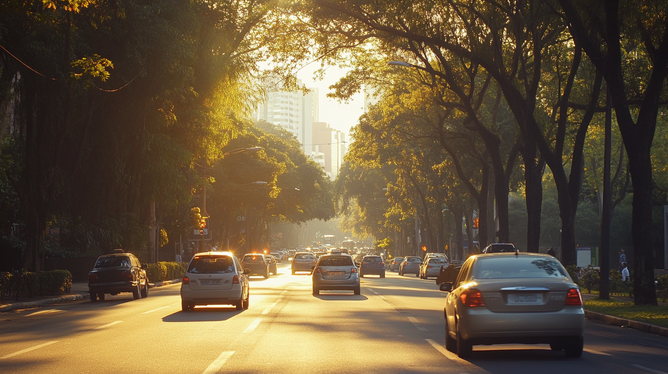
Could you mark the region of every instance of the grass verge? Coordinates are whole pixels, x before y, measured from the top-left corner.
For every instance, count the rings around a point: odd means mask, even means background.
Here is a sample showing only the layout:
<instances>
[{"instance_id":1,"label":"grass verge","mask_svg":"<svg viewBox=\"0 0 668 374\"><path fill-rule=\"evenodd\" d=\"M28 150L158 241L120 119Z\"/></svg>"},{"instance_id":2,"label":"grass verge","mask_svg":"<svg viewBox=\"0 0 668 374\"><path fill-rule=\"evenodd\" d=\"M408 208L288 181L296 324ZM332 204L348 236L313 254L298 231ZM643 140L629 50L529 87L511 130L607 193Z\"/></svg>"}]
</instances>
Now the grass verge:
<instances>
[{"instance_id":1,"label":"grass verge","mask_svg":"<svg viewBox=\"0 0 668 374\"><path fill-rule=\"evenodd\" d=\"M668 304L662 303L658 306L635 306L632 301L619 300L612 298L609 300L595 299L584 300L584 308L587 310L614 316L631 320L639 321L656 325L668 328Z\"/></svg>"}]
</instances>

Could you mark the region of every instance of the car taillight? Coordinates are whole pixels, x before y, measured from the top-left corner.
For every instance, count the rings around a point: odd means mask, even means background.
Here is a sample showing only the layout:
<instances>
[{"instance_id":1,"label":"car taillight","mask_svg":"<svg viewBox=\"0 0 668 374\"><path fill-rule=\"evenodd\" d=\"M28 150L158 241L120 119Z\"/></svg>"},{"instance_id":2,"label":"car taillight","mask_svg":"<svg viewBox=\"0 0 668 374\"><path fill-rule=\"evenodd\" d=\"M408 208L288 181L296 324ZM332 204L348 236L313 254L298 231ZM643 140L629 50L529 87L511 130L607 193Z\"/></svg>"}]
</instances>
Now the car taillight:
<instances>
[{"instance_id":1,"label":"car taillight","mask_svg":"<svg viewBox=\"0 0 668 374\"><path fill-rule=\"evenodd\" d=\"M321 269L318 267L317 266L314 270L314 273L321 274Z\"/></svg>"},{"instance_id":2,"label":"car taillight","mask_svg":"<svg viewBox=\"0 0 668 374\"><path fill-rule=\"evenodd\" d=\"M186 276L184 276L182 280L182 283L185 284L189 284L189 278Z\"/></svg>"},{"instance_id":3,"label":"car taillight","mask_svg":"<svg viewBox=\"0 0 668 374\"><path fill-rule=\"evenodd\" d=\"M357 273L357 268L351 268L351 273Z\"/></svg>"},{"instance_id":4,"label":"car taillight","mask_svg":"<svg viewBox=\"0 0 668 374\"><path fill-rule=\"evenodd\" d=\"M581 306L583 305L580 291L576 288L570 288L566 296L565 305L572 306Z\"/></svg>"},{"instance_id":5,"label":"car taillight","mask_svg":"<svg viewBox=\"0 0 668 374\"><path fill-rule=\"evenodd\" d=\"M233 278L233 279L232 283L235 284L239 284L239 279L238 275L235 275Z\"/></svg>"},{"instance_id":6,"label":"car taillight","mask_svg":"<svg viewBox=\"0 0 668 374\"><path fill-rule=\"evenodd\" d=\"M98 275L95 273L90 273L89 276L89 280L90 282L94 282L98 281Z\"/></svg>"},{"instance_id":7,"label":"car taillight","mask_svg":"<svg viewBox=\"0 0 668 374\"><path fill-rule=\"evenodd\" d=\"M478 307L485 306L482 296L481 291L474 289L467 289L460 295L460 299L463 305L469 307Z\"/></svg>"},{"instance_id":8,"label":"car taillight","mask_svg":"<svg viewBox=\"0 0 668 374\"><path fill-rule=\"evenodd\" d=\"M362 265L368 264L366 262L362 262Z\"/></svg>"},{"instance_id":9,"label":"car taillight","mask_svg":"<svg viewBox=\"0 0 668 374\"><path fill-rule=\"evenodd\" d=\"M384 266L386 264L383 262L381 262L381 265Z\"/></svg>"}]
</instances>

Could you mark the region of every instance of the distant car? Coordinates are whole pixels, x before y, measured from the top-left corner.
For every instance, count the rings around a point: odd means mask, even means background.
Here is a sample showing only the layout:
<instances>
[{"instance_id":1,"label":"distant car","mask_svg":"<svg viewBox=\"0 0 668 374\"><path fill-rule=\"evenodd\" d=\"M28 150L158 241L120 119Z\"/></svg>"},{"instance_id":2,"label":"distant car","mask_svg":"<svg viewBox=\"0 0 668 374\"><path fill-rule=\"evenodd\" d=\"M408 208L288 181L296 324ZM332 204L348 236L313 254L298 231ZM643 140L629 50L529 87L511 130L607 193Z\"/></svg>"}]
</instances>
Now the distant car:
<instances>
[{"instance_id":1,"label":"distant car","mask_svg":"<svg viewBox=\"0 0 668 374\"><path fill-rule=\"evenodd\" d=\"M314 255L310 253L306 252L297 252L294 256L292 261L291 268L292 275L295 275L296 272L306 272L311 273L316 264L316 259Z\"/></svg>"},{"instance_id":2,"label":"distant car","mask_svg":"<svg viewBox=\"0 0 668 374\"><path fill-rule=\"evenodd\" d=\"M467 259L458 274L455 282L444 282L439 287L441 291L448 291L444 308L445 324L445 342L446 348L464 358L471 354L473 345L482 344L549 344L552 350L565 352L566 356L577 357L582 355L585 318L580 290L560 262L550 255L533 253L516 253L475 254Z\"/></svg>"},{"instance_id":3,"label":"distant car","mask_svg":"<svg viewBox=\"0 0 668 374\"><path fill-rule=\"evenodd\" d=\"M320 290L353 290L355 295L360 295L360 280L358 270L353 261L352 256L345 254L331 254L320 256L312 273L312 291L313 295L319 295Z\"/></svg>"},{"instance_id":4,"label":"distant car","mask_svg":"<svg viewBox=\"0 0 668 374\"><path fill-rule=\"evenodd\" d=\"M427 279L430 277L438 277L442 267L447 267L449 264L444 256L436 256L434 257L426 257L420 267L420 279Z\"/></svg>"},{"instance_id":5,"label":"distant car","mask_svg":"<svg viewBox=\"0 0 668 374\"><path fill-rule=\"evenodd\" d=\"M250 271L247 275L258 275L266 277L264 278L269 278L270 272L269 264L265 258L263 254L255 253L248 253L250 254L245 254L242 260L242 264L244 269L249 269Z\"/></svg>"},{"instance_id":6,"label":"distant car","mask_svg":"<svg viewBox=\"0 0 668 374\"><path fill-rule=\"evenodd\" d=\"M274 275L277 275L277 264L278 260L272 255L270 254L268 255L264 255L268 265L270 273Z\"/></svg>"},{"instance_id":7,"label":"distant car","mask_svg":"<svg viewBox=\"0 0 668 374\"><path fill-rule=\"evenodd\" d=\"M513 243L492 243L485 247L482 251L482 253L492 253L511 252L515 252L516 248Z\"/></svg>"},{"instance_id":8,"label":"distant car","mask_svg":"<svg viewBox=\"0 0 668 374\"><path fill-rule=\"evenodd\" d=\"M408 273L416 274L414 275L419 276L420 268L421 262L422 264L422 259L418 256L406 256L400 265L399 270L399 275L403 276L404 274Z\"/></svg>"},{"instance_id":9,"label":"distant car","mask_svg":"<svg viewBox=\"0 0 668 374\"><path fill-rule=\"evenodd\" d=\"M249 283L247 274L251 271L245 269L239 260L231 252L205 252L195 254L191 260L182 281L180 292L182 303L182 311L190 311L197 305L230 304L235 306L237 310L247 309L249 305Z\"/></svg>"},{"instance_id":10,"label":"distant car","mask_svg":"<svg viewBox=\"0 0 668 374\"><path fill-rule=\"evenodd\" d=\"M270 255L274 257L277 263L278 262L282 262L284 256L283 253L279 252L271 252Z\"/></svg>"},{"instance_id":11,"label":"distant car","mask_svg":"<svg viewBox=\"0 0 668 374\"><path fill-rule=\"evenodd\" d=\"M402 261L403 261L403 257L394 257L389 263L389 270L391 271L395 271L395 272L399 270L399 267Z\"/></svg>"},{"instance_id":12,"label":"distant car","mask_svg":"<svg viewBox=\"0 0 668 374\"><path fill-rule=\"evenodd\" d=\"M381 256L373 255L368 255L363 257L359 269L359 276L363 277L367 275L378 275L382 278L385 278L385 265Z\"/></svg>"},{"instance_id":13,"label":"distant car","mask_svg":"<svg viewBox=\"0 0 668 374\"><path fill-rule=\"evenodd\" d=\"M113 253L99 256L96 261L94 267L89 273L88 287L91 301L95 302L97 299L104 300L106 292L113 295L123 292L131 292L134 299L144 298L148 296L149 282L146 271L147 267L141 264L137 257L120 249L116 249Z\"/></svg>"}]
</instances>

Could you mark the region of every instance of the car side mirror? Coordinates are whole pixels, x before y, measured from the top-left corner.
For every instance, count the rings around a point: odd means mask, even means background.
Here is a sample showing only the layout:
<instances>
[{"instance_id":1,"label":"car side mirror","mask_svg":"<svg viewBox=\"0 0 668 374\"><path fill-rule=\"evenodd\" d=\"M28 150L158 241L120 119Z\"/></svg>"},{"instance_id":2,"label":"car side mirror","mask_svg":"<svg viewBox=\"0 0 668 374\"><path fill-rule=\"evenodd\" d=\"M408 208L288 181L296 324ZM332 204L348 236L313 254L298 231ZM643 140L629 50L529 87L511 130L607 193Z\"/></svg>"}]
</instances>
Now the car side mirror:
<instances>
[{"instance_id":1,"label":"car side mirror","mask_svg":"<svg viewBox=\"0 0 668 374\"><path fill-rule=\"evenodd\" d=\"M452 290L453 284L450 282L444 282L439 285L439 290L442 291L451 292Z\"/></svg>"},{"instance_id":2,"label":"car side mirror","mask_svg":"<svg viewBox=\"0 0 668 374\"><path fill-rule=\"evenodd\" d=\"M251 270L247 268L245 270L244 268L243 274L247 274L246 275L250 274Z\"/></svg>"}]
</instances>

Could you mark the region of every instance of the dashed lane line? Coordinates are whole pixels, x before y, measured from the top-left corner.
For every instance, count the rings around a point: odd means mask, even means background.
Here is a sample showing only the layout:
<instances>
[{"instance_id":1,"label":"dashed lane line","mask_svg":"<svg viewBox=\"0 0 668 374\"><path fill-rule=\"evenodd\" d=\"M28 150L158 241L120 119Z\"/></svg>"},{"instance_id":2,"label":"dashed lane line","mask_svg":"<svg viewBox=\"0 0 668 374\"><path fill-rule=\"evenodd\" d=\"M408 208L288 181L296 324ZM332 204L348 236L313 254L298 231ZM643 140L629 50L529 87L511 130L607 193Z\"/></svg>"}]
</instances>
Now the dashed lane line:
<instances>
[{"instance_id":1,"label":"dashed lane line","mask_svg":"<svg viewBox=\"0 0 668 374\"><path fill-rule=\"evenodd\" d=\"M262 318L256 318L244 331L244 333L250 333L254 331L262 321Z\"/></svg>"},{"instance_id":2,"label":"dashed lane line","mask_svg":"<svg viewBox=\"0 0 668 374\"><path fill-rule=\"evenodd\" d=\"M217 373L231 356L236 352L234 351L225 351L220 354L216 360L211 363L203 373L204 374L210 374Z\"/></svg>"},{"instance_id":3,"label":"dashed lane line","mask_svg":"<svg viewBox=\"0 0 668 374\"><path fill-rule=\"evenodd\" d=\"M25 317L29 317L38 315L47 314L59 313L64 312L63 310L53 309L46 309L48 310L43 310L31 313L24 316Z\"/></svg>"},{"instance_id":4,"label":"dashed lane line","mask_svg":"<svg viewBox=\"0 0 668 374\"><path fill-rule=\"evenodd\" d=\"M99 326L96 328L94 329L100 330L98 329L102 329L124 322L122 321L116 321L105 325Z\"/></svg>"},{"instance_id":5,"label":"dashed lane line","mask_svg":"<svg viewBox=\"0 0 668 374\"><path fill-rule=\"evenodd\" d=\"M24 349L20 351L0 357L0 360L9 358L25 353L38 349L42 348L47 346L59 342L57 341L51 341L39 345Z\"/></svg>"},{"instance_id":6,"label":"dashed lane line","mask_svg":"<svg viewBox=\"0 0 668 374\"><path fill-rule=\"evenodd\" d=\"M164 307L157 308L152 310L146 311L140 314L147 314L157 311L167 308L171 307L169 306L162 306Z\"/></svg>"},{"instance_id":7,"label":"dashed lane line","mask_svg":"<svg viewBox=\"0 0 668 374\"><path fill-rule=\"evenodd\" d=\"M644 370L650 372L654 374L667 374L666 372L649 368L637 364L633 364L630 366L633 366L642 370Z\"/></svg>"},{"instance_id":8,"label":"dashed lane line","mask_svg":"<svg viewBox=\"0 0 668 374\"><path fill-rule=\"evenodd\" d=\"M419 324L419 321L415 318L411 316L407 316L408 320L417 328L421 331L427 331L427 329L423 327Z\"/></svg>"}]
</instances>

